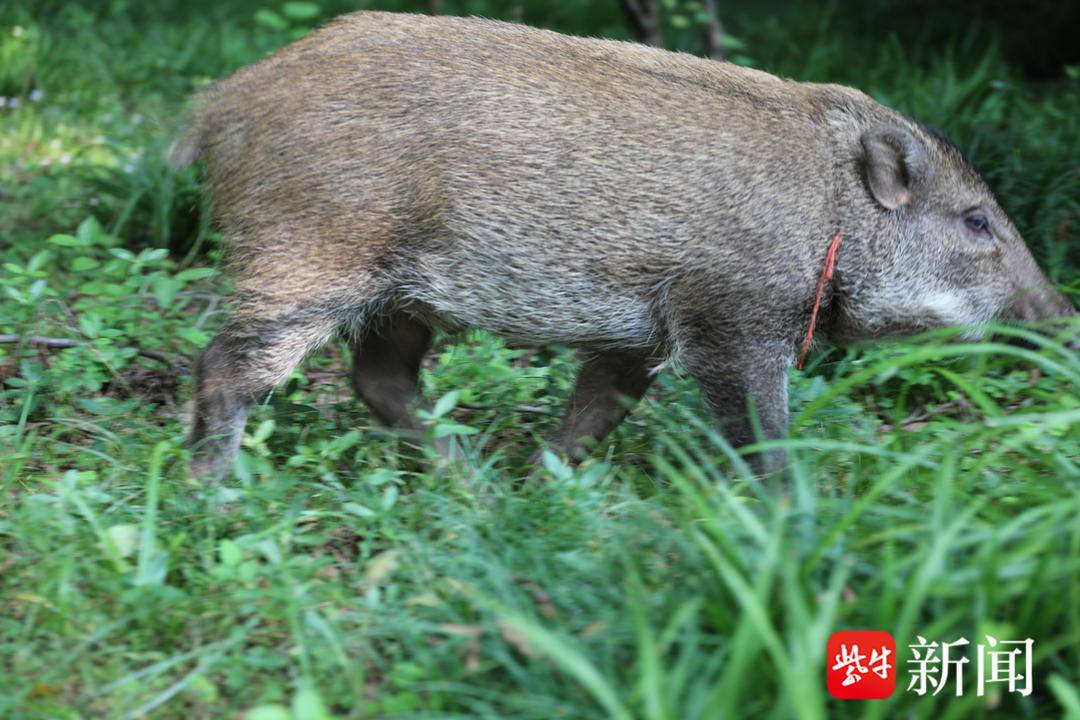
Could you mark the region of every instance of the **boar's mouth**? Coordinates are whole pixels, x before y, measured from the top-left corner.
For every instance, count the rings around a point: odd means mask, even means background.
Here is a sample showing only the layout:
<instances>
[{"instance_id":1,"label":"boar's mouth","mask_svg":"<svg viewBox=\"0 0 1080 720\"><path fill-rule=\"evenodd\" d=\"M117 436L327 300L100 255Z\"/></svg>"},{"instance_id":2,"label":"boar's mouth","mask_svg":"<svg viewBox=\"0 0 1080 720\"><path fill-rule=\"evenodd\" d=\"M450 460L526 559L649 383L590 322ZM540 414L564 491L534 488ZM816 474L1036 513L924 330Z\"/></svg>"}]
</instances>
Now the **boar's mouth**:
<instances>
[{"instance_id":1,"label":"boar's mouth","mask_svg":"<svg viewBox=\"0 0 1080 720\"><path fill-rule=\"evenodd\" d=\"M1023 290L1017 293L1004 314L1004 319L1009 319L1026 322L1035 322L1068 318L1078 314L1076 309L1068 298L1054 288L1049 286Z\"/></svg>"},{"instance_id":2,"label":"boar's mouth","mask_svg":"<svg viewBox=\"0 0 1080 720\"><path fill-rule=\"evenodd\" d=\"M1080 325L1070 321L1080 314L1068 298L1051 286L1048 285L1018 292L1008 307L1000 314L1000 319L1010 323L1030 323L1035 325L1038 332L1047 337L1059 337L1071 327L1073 335L1066 337L1066 345L1074 350L1080 350ZM1039 349L1039 344L1027 339L1013 335L996 338L1015 346L1031 349Z\"/></svg>"}]
</instances>

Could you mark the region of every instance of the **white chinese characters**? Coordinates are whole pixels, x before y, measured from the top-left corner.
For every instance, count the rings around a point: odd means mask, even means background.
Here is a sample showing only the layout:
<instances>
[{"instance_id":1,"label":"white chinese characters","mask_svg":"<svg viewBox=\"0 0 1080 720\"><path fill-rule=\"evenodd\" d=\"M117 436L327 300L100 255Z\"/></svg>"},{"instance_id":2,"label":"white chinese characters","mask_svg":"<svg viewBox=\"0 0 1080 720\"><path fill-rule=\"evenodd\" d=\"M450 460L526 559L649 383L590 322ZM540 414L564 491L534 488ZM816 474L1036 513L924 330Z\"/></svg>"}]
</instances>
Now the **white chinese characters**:
<instances>
[{"instance_id":1,"label":"white chinese characters","mask_svg":"<svg viewBox=\"0 0 1080 720\"><path fill-rule=\"evenodd\" d=\"M936 696L952 681L955 686L955 696L963 696L964 667L970 660L961 654L964 647L971 643L963 637L949 643L928 642L923 636L917 636L918 643L908 645L913 656L908 661L910 678L907 690L922 696L929 692ZM1032 690L1032 661L1033 639L1029 638L1022 641L1001 641L987 634L985 645L981 643L976 646L977 658L977 696L983 696L991 683L1000 683L1007 686L1008 692L1028 696Z\"/></svg>"}]
</instances>

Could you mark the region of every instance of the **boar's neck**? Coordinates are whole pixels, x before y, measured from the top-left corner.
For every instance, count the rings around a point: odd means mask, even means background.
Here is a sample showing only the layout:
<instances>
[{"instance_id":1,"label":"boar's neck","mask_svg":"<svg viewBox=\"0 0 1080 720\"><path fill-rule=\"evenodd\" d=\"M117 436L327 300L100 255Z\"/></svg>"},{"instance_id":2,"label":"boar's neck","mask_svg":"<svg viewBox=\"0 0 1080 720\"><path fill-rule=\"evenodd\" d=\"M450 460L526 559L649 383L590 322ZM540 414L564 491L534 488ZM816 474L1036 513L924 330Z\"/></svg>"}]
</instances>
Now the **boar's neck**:
<instances>
[{"instance_id":1,"label":"boar's neck","mask_svg":"<svg viewBox=\"0 0 1080 720\"><path fill-rule=\"evenodd\" d=\"M901 115L879 104L859 91L841 86L815 86L821 110L820 116L831 153L830 180L830 217L834 218L835 231L843 233L843 245L839 253L831 287L827 289L818 324L818 332L824 340L843 345L865 337L860 311L887 281L885 261L892 253L888 246L890 217L873 199L865 183L860 138L865 130L876 125L911 122ZM820 240L822 263L831 234L823 233Z\"/></svg>"}]
</instances>

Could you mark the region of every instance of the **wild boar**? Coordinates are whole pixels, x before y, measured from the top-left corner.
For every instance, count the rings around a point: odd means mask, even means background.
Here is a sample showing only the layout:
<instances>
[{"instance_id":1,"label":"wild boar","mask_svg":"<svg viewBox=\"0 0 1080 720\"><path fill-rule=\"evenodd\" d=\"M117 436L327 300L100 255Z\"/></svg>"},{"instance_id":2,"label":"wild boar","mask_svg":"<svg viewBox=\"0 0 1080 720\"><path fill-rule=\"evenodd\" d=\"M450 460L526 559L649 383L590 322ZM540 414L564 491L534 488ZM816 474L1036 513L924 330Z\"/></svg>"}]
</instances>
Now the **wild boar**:
<instances>
[{"instance_id":1,"label":"wild boar","mask_svg":"<svg viewBox=\"0 0 1080 720\"><path fill-rule=\"evenodd\" d=\"M999 316L1035 319L1075 313L1071 303L1049 284L986 184L948 140L852 88L788 81L760 71L624 42L577 38L518 25L478 19L363 12L347 15L207 89L195 104L191 126L173 149L176 166L204 159L218 221L229 239L236 289L234 316L197 362L192 471L201 476L229 471L250 403L282 381L313 350L339 330L354 338L354 387L383 423L417 430L411 410L419 403L417 374L434 329L482 328L523 341L580 347L586 359L554 447L579 459L617 424L649 385L656 364L671 358L695 377L731 444L754 441L753 412L764 438L781 438L787 431L787 372L818 300L818 335L836 344L957 324L977 326ZM816 292L829 242L839 232L844 237L833 276ZM758 461L766 469L784 461L775 454Z\"/></svg>"}]
</instances>

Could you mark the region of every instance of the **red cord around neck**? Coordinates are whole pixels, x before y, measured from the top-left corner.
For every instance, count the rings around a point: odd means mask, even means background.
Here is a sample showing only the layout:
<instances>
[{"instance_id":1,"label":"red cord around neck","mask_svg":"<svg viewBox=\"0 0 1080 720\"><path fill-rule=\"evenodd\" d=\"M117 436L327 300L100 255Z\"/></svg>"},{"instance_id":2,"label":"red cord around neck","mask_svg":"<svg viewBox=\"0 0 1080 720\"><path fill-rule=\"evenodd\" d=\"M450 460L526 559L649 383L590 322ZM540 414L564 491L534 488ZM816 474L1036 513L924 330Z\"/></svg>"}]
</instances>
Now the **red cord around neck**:
<instances>
[{"instance_id":1,"label":"red cord around neck","mask_svg":"<svg viewBox=\"0 0 1080 720\"><path fill-rule=\"evenodd\" d=\"M804 363L810 349L824 291L827 282L832 280L834 274L838 253L843 237L842 232L837 232L830 243L818 281L813 308L806 334L802 344L800 354L795 366L799 370L803 369Z\"/></svg>"}]
</instances>

